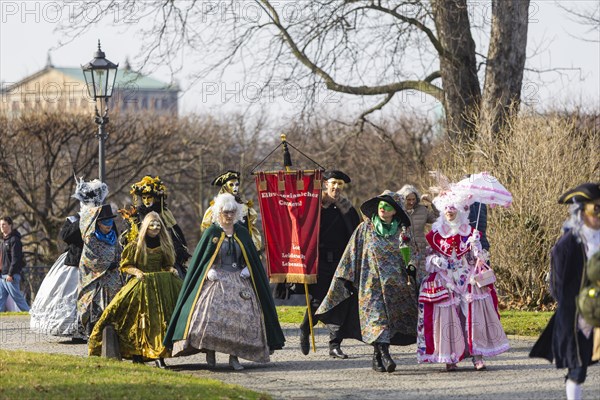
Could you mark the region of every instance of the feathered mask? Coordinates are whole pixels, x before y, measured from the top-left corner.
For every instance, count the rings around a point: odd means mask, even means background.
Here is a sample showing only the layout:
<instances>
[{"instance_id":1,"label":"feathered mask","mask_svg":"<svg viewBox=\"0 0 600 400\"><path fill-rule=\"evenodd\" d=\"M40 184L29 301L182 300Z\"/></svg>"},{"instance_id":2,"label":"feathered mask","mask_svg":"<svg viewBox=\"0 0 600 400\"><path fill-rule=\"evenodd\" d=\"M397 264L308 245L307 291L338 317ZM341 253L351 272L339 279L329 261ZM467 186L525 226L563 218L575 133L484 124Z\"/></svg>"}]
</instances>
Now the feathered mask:
<instances>
[{"instance_id":1,"label":"feathered mask","mask_svg":"<svg viewBox=\"0 0 600 400\"><path fill-rule=\"evenodd\" d=\"M149 194L157 198L167 198L167 191L166 187L162 182L159 176L153 178L150 176L145 176L140 182L134 183L131 187L130 194L140 196L145 194Z\"/></svg>"},{"instance_id":2,"label":"feathered mask","mask_svg":"<svg viewBox=\"0 0 600 400\"><path fill-rule=\"evenodd\" d=\"M76 189L72 197L80 201L82 206L101 206L108 194L108 186L104 183L97 179L88 182L84 181L82 176L79 180L75 176L76 185Z\"/></svg>"}]
</instances>

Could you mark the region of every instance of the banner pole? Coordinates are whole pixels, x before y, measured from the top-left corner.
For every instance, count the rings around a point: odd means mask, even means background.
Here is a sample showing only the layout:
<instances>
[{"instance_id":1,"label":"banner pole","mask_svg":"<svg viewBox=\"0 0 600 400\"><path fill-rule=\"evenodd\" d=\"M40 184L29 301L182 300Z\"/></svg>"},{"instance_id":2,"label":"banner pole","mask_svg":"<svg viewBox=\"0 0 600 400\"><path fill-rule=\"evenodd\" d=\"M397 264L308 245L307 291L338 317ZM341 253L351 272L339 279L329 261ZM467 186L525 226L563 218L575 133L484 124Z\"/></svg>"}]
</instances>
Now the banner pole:
<instances>
[{"instance_id":1,"label":"banner pole","mask_svg":"<svg viewBox=\"0 0 600 400\"><path fill-rule=\"evenodd\" d=\"M313 352L316 352L316 348L314 334L312 313L311 311L309 295L308 284L304 281L305 296L307 312L311 339L312 344ZM288 149L287 142L285 134L281 134L280 137L283 147L283 164L287 173L291 172L291 168L292 164L291 156Z\"/></svg>"}]
</instances>

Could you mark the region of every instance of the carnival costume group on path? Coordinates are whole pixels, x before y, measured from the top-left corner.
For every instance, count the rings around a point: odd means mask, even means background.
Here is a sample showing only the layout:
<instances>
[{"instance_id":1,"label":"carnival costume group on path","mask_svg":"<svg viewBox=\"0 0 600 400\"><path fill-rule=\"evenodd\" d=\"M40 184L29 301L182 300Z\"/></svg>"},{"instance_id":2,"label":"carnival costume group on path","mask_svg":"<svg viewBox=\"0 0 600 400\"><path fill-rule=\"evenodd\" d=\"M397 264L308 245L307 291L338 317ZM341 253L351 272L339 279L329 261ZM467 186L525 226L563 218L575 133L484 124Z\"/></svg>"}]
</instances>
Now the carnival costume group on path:
<instances>
[{"instance_id":1,"label":"carnival costume group on path","mask_svg":"<svg viewBox=\"0 0 600 400\"><path fill-rule=\"evenodd\" d=\"M131 187L135 206L120 211L128 225L119 242L111 207L103 202L108 192L104 183L78 181L75 196L80 202L80 213L67 219L61 237L69 246L68 252L59 257L41 287L31 312L31 329L41 332L87 340L90 355L102 355L107 326L115 329L120 357L139 362L156 360L158 366L165 367L164 358L205 352L208 366L216 366L216 352L228 354L230 368L243 370L239 358L255 362L269 362L271 353L284 347L285 340L261 257L262 241L256 224L257 216L251 201L243 200L239 191L240 174L230 169L212 182L221 188L201 222L202 235L186 271L185 264L189 256L186 240L166 202L166 188L159 177L145 177ZM489 263L489 243L481 244L481 203L508 206L513 198L506 190L491 188L491 198L476 194L469 182L492 177L482 174L454 184L447 184L431 202L409 184L397 192L387 190L360 205L363 219L342 192L352 179L341 171L325 171L320 217L318 282L307 287L312 299L300 328L300 349L305 356L309 351L309 320L324 322L330 331L329 356L341 359L349 358L339 346L344 338L353 338L373 346L372 370L391 373L397 368L389 346L416 344L418 363L442 363L449 372L457 370L459 362L470 357L475 371L487 370L484 359L509 351L509 343L500 322L494 275ZM552 293L559 305L555 316L531 354L555 360L558 368L569 368L566 393L580 393L591 360L593 333L576 311L575 296L586 281L585 264L600 247L600 188L597 183L586 183L564 194L560 201L574 204L564 235L552 251ZM431 229L425 236L425 223L433 222Z\"/></svg>"}]
</instances>

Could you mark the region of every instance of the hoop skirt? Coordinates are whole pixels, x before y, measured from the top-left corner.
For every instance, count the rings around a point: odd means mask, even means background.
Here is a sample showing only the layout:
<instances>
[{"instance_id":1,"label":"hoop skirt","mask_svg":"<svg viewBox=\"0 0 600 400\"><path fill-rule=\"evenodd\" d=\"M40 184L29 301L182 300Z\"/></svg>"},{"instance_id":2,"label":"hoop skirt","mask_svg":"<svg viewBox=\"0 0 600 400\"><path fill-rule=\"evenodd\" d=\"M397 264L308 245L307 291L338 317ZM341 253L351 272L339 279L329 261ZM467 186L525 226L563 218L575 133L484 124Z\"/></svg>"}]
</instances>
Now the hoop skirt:
<instances>
[{"instance_id":1,"label":"hoop skirt","mask_svg":"<svg viewBox=\"0 0 600 400\"><path fill-rule=\"evenodd\" d=\"M79 271L77 265L76 267L65 265L65 261L67 254L66 252L60 255L42 282L30 311L30 329L37 333L58 336L71 336L77 330L77 290L79 278Z\"/></svg>"},{"instance_id":2,"label":"hoop skirt","mask_svg":"<svg viewBox=\"0 0 600 400\"><path fill-rule=\"evenodd\" d=\"M170 272L161 270L164 264L162 251L160 247L148 250L146 265L136 267L145 273L143 281L133 277L117 294L105 310L93 330L89 340L89 356L100 356L102 348L102 331L106 325L113 325L118 337L121 356L128 359L135 355L139 355L146 359L153 359L170 357L170 352L163 344L166 328L175 307L182 284L181 278L176 277ZM136 244L132 243L125 248L120 266L128 266L135 265L134 259Z\"/></svg>"}]
</instances>

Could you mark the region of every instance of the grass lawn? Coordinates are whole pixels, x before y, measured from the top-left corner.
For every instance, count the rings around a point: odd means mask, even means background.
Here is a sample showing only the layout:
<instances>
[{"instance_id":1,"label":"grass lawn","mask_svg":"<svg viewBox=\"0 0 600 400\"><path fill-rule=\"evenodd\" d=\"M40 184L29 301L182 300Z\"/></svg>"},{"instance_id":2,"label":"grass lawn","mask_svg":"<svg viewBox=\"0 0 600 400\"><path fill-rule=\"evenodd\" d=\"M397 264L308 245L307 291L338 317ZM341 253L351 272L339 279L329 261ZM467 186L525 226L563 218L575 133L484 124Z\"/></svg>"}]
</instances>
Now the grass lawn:
<instances>
[{"instance_id":1,"label":"grass lawn","mask_svg":"<svg viewBox=\"0 0 600 400\"><path fill-rule=\"evenodd\" d=\"M136 398L148 400L153 399L189 399L218 400L229 399L268 400L270 396L215 380L199 378L186 374L97 357L86 358L66 355L33 353L21 351L0 351L0 375L3 383L0 387L0 399L127 399Z\"/></svg>"},{"instance_id":2,"label":"grass lawn","mask_svg":"<svg viewBox=\"0 0 600 400\"><path fill-rule=\"evenodd\" d=\"M21 351L8 351L0 350L0 376L3 383L0 387L0 399L102 399L107 398L116 399L141 398L147 400L169 398L215 400L230 399L269 400L270 396L215 380L196 377L186 374L97 357L86 358L65 355L33 353ZM542 332L553 312L501 311L501 321L507 334L536 337ZM301 306L278 306L278 312L281 323L299 325L303 317L305 308ZM13 315L27 315L27 313L2 313L2 316Z\"/></svg>"}]
</instances>

